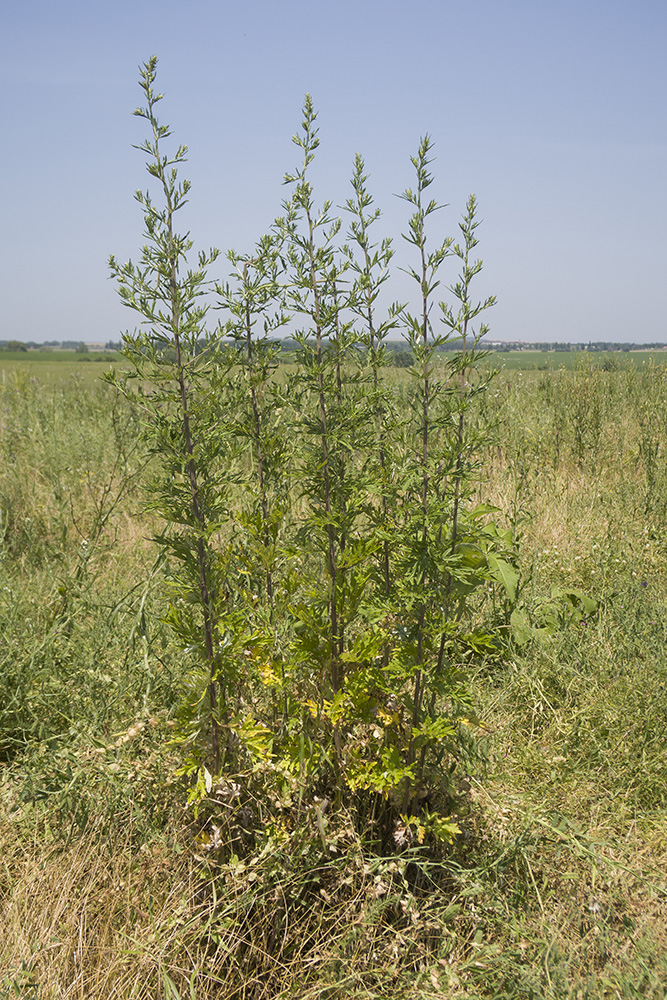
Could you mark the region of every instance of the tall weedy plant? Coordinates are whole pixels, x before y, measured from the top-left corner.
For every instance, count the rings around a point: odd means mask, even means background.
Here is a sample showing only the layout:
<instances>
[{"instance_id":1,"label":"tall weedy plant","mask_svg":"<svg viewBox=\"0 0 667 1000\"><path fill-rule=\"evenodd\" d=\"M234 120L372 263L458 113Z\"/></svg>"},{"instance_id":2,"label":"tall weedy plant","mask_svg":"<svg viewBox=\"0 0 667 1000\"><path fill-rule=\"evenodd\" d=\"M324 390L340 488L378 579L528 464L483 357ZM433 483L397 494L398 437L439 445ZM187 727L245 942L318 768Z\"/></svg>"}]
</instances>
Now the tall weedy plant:
<instances>
[{"instance_id":1,"label":"tall weedy plant","mask_svg":"<svg viewBox=\"0 0 667 1000\"><path fill-rule=\"evenodd\" d=\"M510 581L509 566L498 562L496 553L484 554L477 544L479 529L475 528L476 514L468 518L467 531L472 533L470 542L462 540L460 517L463 503L468 500L475 477L470 462L476 445L480 443L465 421L476 397L487 389L493 373L479 373L479 363L486 354L477 347L490 328L482 322L476 330L473 323L480 314L495 304L495 295L475 302L471 296L471 282L482 269L482 261L470 256L478 243L476 233L479 223L476 217L476 197L470 195L465 214L459 225L462 241L452 241L450 253L462 262L458 279L449 289L458 303L456 310L445 302L440 302L441 320L448 331L448 336L460 340L461 351L450 364L450 378L458 378L458 390L448 396L452 417L450 426L455 428L451 450L453 461L446 462L449 472L433 485L441 500L450 492L451 510L449 537L450 554L453 558L458 552L466 568L479 569L484 563L505 586ZM449 573L444 610L447 623L451 620L453 592L456 588L454 576ZM442 669L447 633L443 629L438 656L438 672ZM458 587L460 596L464 596L471 582L464 578ZM459 601L458 615L463 614L464 606ZM478 513L485 514L484 507ZM504 577L500 569L506 569Z\"/></svg>"},{"instance_id":2,"label":"tall weedy plant","mask_svg":"<svg viewBox=\"0 0 667 1000\"><path fill-rule=\"evenodd\" d=\"M353 253L336 245L342 221L331 216L329 202L317 211L307 172L319 143L312 104L307 97L302 128L294 141L304 153L300 168L285 179L294 186L283 225L290 263L288 294L290 305L302 326L295 335L299 348L294 397L300 410L297 420L303 466L298 487L302 504L299 535L302 548L319 553L320 561L308 560L310 571L296 612L295 655L302 665L301 676L312 692L304 701L313 717L303 723L317 732L321 756L333 761L337 776L336 791L340 797L351 779L350 763L361 747L355 735L355 749L342 737L368 718L369 685L360 677L359 666L369 653L361 650L369 619L370 583L379 543L372 514L377 460L377 417L380 412L378 367L380 360L378 333L373 318L377 282L364 212L368 206L361 160L356 164L357 201L352 204L358 235L369 257L356 264ZM371 333L360 331L353 319L361 313L371 321ZM375 391L370 381L366 360L369 350L375 367ZM381 253L388 261L386 245Z\"/></svg>"},{"instance_id":3,"label":"tall weedy plant","mask_svg":"<svg viewBox=\"0 0 667 1000\"><path fill-rule=\"evenodd\" d=\"M430 317L434 292L440 284L438 272L449 251L452 239L446 238L429 251L427 244L427 220L442 207L426 193L434 179L429 170L431 141L428 135L422 139L416 156L411 157L417 179L415 188L406 188L401 197L413 207L404 239L418 252L418 264L407 271L420 288L420 307L418 312L403 311L405 334L413 356L412 376L414 389L411 399L414 423L419 445L412 457L412 478L406 484L405 511L402 586L404 614L410 620L414 635L414 680L411 709L411 732L407 756L408 769L414 766L416 742L422 721L422 707L432 626L431 617L441 584L441 567L438 563L441 547L443 508L432 488L436 465L441 466L443 457L433 453L433 436L439 422L435 409L446 388L446 382L436 377L435 353L447 340L446 335L436 335L432 329ZM408 809L412 775L407 774L404 807Z\"/></svg>"},{"instance_id":4,"label":"tall weedy plant","mask_svg":"<svg viewBox=\"0 0 667 1000\"><path fill-rule=\"evenodd\" d=\"M493 298L479 305L471 302L469 284L482 265L469 259L476 242L475 200L471 198L462 226L463 246L448 237L437 241L430 250L428 230L431 217L442 207L426 194L434 179L429 169L431 141L426 135L412 161L416 177L415 188L407 188L401 197L413 208L404 237L416 253L418 263L407 270L419 290L417 311L402 310L401 316L412 357L410 402L413 439L406 441L402 478L396 491L395 572L395 614L404 629L405 641L396 648L391 666L403 689L410 724L403 751L403 808L406 813L418 803L427 766L446 776L446 757L455 759L457 719L472 709L460 665L460 620L470 613L475 593L489 578L505 582L512 568L502 560L491 565L500 536L488 522L489 507L472 510L466 505L476 478L471 456L473 444L464 420L475 396L487 382L474 372L482 354L474 349L485 328L473 334L471 323L482 310L493 304ZM444 332L432 328L431 317L442 265L452 254L462 259L462 274L451 290L460 303L457 312L441 302ZM441 352L453 338L460 341L460 350ZM484 639L473 632L464 638L471 646ZM446 656L448 640L452 656Z\"/></svg>"},{"instance_id":5,"label":"tall weedy plant","mask_svg":"<svg viewBox=\"0 0 667 1000\"><path fill-rule=\"evenodd\" d=\"M377 307L382 288L390 276L389 266L393 256L392 241L386 237L380 242L374 242L371 228L381 215L380 208L373 208L373 199L366 185L367 177L363 158L357 153L351 183L355 195L347 200L344 207L351 217L348 233L349 242L343 249L350 262L354 278L349 304L351 312L358 318L355 324L360 344L366 352L366 361L371 373L372 394L369 403L375 417L375 441L371 448L371 459L377 462L376 475L380 488L379 517L374 519L381 538L381 572L385 597L391 593L390 542L388 534L390 495L390 440L395 416L391 409L386 386L382 381L383 371L387 365L386 337L397 327L401 306L393 304L384 318L379 319Z\"/></svg>"},{"instance_id":6,"label":"tall weedy plant","mask_svg":"<svg viewBox=\"0 0 667 1000\"><path fill-rule=\"evenodd\" d=\"M140 84L146 104L133 112L149 124L149 136L137 147L148 155L147 172L156 182L157 202L150 191L135 193L143 211L146 241L138 264L109 261L124 304L140 315L143 329L124 336L122 353L133 364L133 372L106 376L144 414L144 433L155 460L148 505L168 526L157 539L173 559L176 588L166 619L185 647L196 652L206 671L206 701L213 767L219 769L221 758L220 721L226 717L229 680L221 670L219 625L222 585L220 560L212 540L225 512L228 477L222 453L224 448L219 411L210 404L224 367L216 336L208 333L205 326L207 307L201 299L208 289L207 269L219 252L199 253L194 267L188 262L193 243L188 234L180 235L175 228L175 216L186 205L190 183L179 180L177 167L186 160L187 147L181 145L171 154L164 149L172 131L158 120L157 106L163 96L154 90L157 60L154 56L141 69Z\"/></svg>"},{"instance_id":7,"label":"tall weedy plant","mask_svg":"<svg viewBox=\"0 0 667 1000\"><path fill-rule=\"evenodd\" d=\"M331 203L326 201L318 211L307 172L319 145L316 115L309 94L304 104L302 129L292 139L303 152L302 162L294 173L286 175L285 182L294 186L282 224L290 266L287 293L290 308L302 325L294 335L299 348L295 390L301 412L300 429L304 447L302 493L309 506L302 522L301 540L309 540L324 557L324 575L326 582L326 626L318 620L322 609L317 584L307 605L303 606L305 632L313 643L310 652L315 653L323 670L320 686L321 697L334 697L340 692L343 680L342 652L345 640L345 620L341 605L344 570L341 562L354 520L345 486L346 451L349 447L349 422L345 420L341 368L351 344L340 324L342 267L337 254L336 238L341 227L341 219L330 216Z\"/></svg>"},{"instance_id":8,"label":"tall weedy plant","mask_svg":"<svg viewBox=\"0 0 667 1000\"><path fill-rule=\"evenodd\" d=\"M235 269L230 283L216 285L220 306L230 316L224 332L234 343L234 365L230 387L233 404L232 431L239 442L241 487L234 517L234 544L241 570L241 588L246 616L247 650L252 650L260 660L265 684L281 686L283 695L283 724L287 722L288 708L281 638L288 599L293 588L285 580L286 536L290 507L290 473L293 445L289 440L289 428L283 420L288 404L285 388L275 378L280 356L280 344L275 339L288 317L281 307L282 286L281 244L274 237L267 236L260 240L252 254L242 255L230 250L228 257ZM274 665L280 664L279 677L274 676Z\"/></svg>"},{"instance_id":9,"label":"tall weedy plant","mask_svg":"<svg viewBox=\"0 0 667 1000\"><path fill-rule=\"evenodd\" d=\"M355 160L346 244L338 243L342 224L327 201L317 208L309 171L319 144L315 110L307 95L301 130L294 137L302 162L285 180L292 190L271 236L261 239L251 255L229 254L235 278L215 288L228 322L211 333L206 328L208 271L218 252L200 254L195 267L188 263L193 241L176 233L175 217L186 202L189 185L176 174L187 149L164 152L170 132L156 117L155 58L141 69L145 106L135 112L149 124L150 136L141 146L160 198L139 192L147 238L139 264L110 262L124 302L140 315L144 329L124 338L124 353L134 366L129 375L108 376L143 413L145 435L155 459L148 504L168 525L158 539L170 557L174 589L166 619L186 649L199 657L199 689L192 744L204 725L210 729L210 753L195 751L182 770L200 773L192 798L203 798L213 782L204 762L245 770L270 798L272 785L297 790L300 806L311 776L328 785L338 803L352 795L383 843L400 811L423 832L422 788L444 788L457 751L457 721L471 709L456 650L489 639L460 629L483 582L511 580L511 567L499 557L501 535L488 523L488 508L471 508L474 439L466 417L485 380L476 374L479 336L470 325L494 300L473 304L469 286L482 264L471 259L477 225L473 198L461 225L462 243L443 238L431 248L426 233L439 205L428 197L431 141L424 137L413 160L417 183L402 194L412 209L405 238L418 258L410 273L420 294L415 312L395 304L379 319L378 298L390 272L391 240L373 241L372 228L377 218L360 155ZM388 392L386 337L402 324L413 360L404 394L411 415L399 425ZM440 304L443 329L433 330L431 314L443 264L453 254L463 267L452 289L458 308ZM298 357L287 384L275 375L280 353L272 340L290 315ZM453 837L457 826L441 815L428 819L428 829L443 840ZM452 337L462 344L445 362L441 350Z\"/></svg>"}]
</instances>

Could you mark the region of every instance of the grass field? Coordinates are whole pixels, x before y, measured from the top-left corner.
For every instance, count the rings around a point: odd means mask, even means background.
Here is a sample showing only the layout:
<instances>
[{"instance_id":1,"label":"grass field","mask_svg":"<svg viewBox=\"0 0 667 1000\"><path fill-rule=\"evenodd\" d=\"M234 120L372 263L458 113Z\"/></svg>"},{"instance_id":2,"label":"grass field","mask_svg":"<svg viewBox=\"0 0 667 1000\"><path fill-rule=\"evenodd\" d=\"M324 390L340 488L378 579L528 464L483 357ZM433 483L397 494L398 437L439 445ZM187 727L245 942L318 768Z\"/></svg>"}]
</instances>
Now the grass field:
<instances>
[{"instance_id":1,"label":"grass field","mask_svg":"<svg viewBox=\"0 0 667 1000\"><path fill-rule=\"evenodd\" d=\"M103 365L53 357L0 359L0 624L0 995L28 995L34 983L41 998L288 999L460 998L464 1000L663 998L667 993L667 542L667 372L661 356L629 355L635 365L605 365L605 358L551 355L499 355L503 365L475 416L484 433L477 453L479 497L495 505L519 539L521 579L515 637L498 654L467 660L467 671L481 723L461 733L459 838L444 854L426 854L417 845L388 858L369 855L350 835L344 807L320 828L313 813L311 837L288 829L270 852L217 862L185 802L187 785L174 775L183 752L170 741L179 718L189 663L162 624L166 606L164 570L151 539L159 527L142 508L142 484L151 473L140 443L140 418L95 379ZM406 374L392 369L387 377L399 387ZM583 593L595 603L584 606L567 592Z\"/></svg>"},{"instance_id":2,"label":"grass field","mask_svg":"<svg viewBox=\"0 0 667 1000\"><path fill-rule=\"evenodd\" d=\"M650 364L667 364L667 351L647 351L633 350L624 352L543 351L526 349L521 351L491 352L487 363L494 367L512 370L532 370L547 371L562 368L572 370L582 363L582 358L592 357L598 363L611 369L619 368L632 364L639 366Z\"/></svg>"},{"instance_id":3,"label":"grass field","mask_svg":"<svg viewBox=\"0 0 667 1000\"><path fill-rule=\"evenodd\" d=\"M5 385L14 371L21 373L20 377L34 378L43 383L50 383L71 377L82 378L89 381L99 377L101 370L116 366L124 360L116 352L104 351L92 351L80 354L73 351L48 350L50 351L0 351L0 384Z\"/></svg>"},{"instance_id":4,"label":"grass field","mask_svg":"<svg viewBox=\"0 0 667 1000\"><path fill-rule=\"evenodd\" d=\"M73 351L50 350L46 351L0 351L0 380L8 378L11 372L17 369L42 382L48 383L73 376L89 380L99 377L100 369L126 366L125 360L115 352L105 351L91 351L85 354L79 354ZM572 370L592 359L592 363L614 370L632 365L640 367L667 364L667 351L589 352L573 351L543 351L524 350L504 352L491 351L486 362L488 366L501 370L548 371L561 369Z\"/></svg>"}]
</instances>

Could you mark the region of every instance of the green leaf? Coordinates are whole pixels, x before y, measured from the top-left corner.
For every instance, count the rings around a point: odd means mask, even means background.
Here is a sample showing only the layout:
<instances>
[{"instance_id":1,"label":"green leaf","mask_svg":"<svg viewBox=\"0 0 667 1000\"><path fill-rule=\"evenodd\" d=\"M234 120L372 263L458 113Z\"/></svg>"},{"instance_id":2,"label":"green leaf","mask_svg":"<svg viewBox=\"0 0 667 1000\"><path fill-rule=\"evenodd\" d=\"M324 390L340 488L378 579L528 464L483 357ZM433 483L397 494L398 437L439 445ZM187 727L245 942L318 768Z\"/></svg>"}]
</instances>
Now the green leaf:
<instances>
[{"instance_id":1,"label":"green leaf","mask_svg":"<svg viewBox=\"0 0 667 1000\"><path fill-rule=\"evenodd\" d=\"M594 598L575 588L562 588L554 587L552 590L552 598L564 598L575 608L582 611L587 615L593 614L597 611L598 603Z\"/></svg>"},{"instance_id":2,"label":"green leaf","mask_svg":"<svg viewBox=\"0 0 667 1000\"><path fill-rule=\"evenodd\" d=\"M489 574L490 578L501 584L505 589L509 598L512 603L516 601L519 576L517 572L508 562L492 553L489 553L488 558Z\"/></svg>"}]
</instances>

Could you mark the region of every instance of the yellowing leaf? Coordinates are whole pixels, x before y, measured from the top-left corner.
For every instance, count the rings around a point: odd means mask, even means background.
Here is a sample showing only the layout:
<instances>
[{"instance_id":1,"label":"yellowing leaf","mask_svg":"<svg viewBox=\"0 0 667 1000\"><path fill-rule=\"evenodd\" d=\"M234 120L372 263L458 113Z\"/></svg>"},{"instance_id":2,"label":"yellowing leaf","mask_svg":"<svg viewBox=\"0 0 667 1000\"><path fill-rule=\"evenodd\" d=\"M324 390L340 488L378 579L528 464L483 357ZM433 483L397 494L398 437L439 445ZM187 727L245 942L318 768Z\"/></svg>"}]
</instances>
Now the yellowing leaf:
<instances>
[{"instance_id":1,"label":"yellowing leaf","mask_svg":"<svg viewBox=\"0 0 667 1000\"><path fill-rule=\"evenodd\" d=\"M279 686L282 682L282 678L276 667L273 663L267 662L258 666L258 670L261 682L263 684L268 687L274 687Z\"/></svg>"}]
</instances>

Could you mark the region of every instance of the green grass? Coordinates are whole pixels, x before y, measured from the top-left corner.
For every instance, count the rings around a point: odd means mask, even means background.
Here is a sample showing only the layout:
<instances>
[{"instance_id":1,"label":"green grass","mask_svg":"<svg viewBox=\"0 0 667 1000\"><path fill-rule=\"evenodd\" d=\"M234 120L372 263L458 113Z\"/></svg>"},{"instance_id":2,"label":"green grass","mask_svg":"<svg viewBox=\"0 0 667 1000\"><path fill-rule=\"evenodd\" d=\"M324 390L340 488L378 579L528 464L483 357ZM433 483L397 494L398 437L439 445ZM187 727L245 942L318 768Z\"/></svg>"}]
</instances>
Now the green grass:
<instances>
[{"instance_id":1,"label":"green grass","mask_svg":"<svg viewBox=\"0 0 667 1000\"><path fill-rule=\"evenodd\" d=\"M56 349L47 351L0 351L0 380L9 378L15 370L23 371L29 378L36 378L46 384L73 376L90 380L99 377L100 370L112 367L126 367L126 361L114 351L91 351L84 354ZM596 364L606 365L612 368L622 368L630 364L641 367L650 364L667 364L667 351L592 352L568 351L535 351L528 349L523 351L491 352L486 364L497 369L512 371L547 371L560 369L573 370L588 358Z\"/></svg>"},{"instance_id":2,"label":"green grass","mask_svg":"<svg viewBox=\"0 0 667 1000\"><path fill-rule=\"evenodd\" d=\"M593 359L594 363L605 365L612 369L625 367L629 364L640 366L650 364L667 364L667 351L632 350L627 352L615 352L549 351L525 349L527 350L502 352L492 350L486 363L490 366L504 370L546 371L562 368L572 370L582 363L582 359Z\"/></svg>"},{"instance_id":3,"label":"green grass","mask_svg":"<svg viewBox=\"0 0 667 1000\"><path fill-rule=\"evenodd\" d=\"M74 351L57 350L39 351L0 351L0 385L6 385L12 377L37 379L42 383L49 383L75 378L91 381L98 378L102 370L125 365L124 359L115 351L91 351L80 354Z\"/></svg>"},{"instance_id":4,"label":"green grass","mask_svg":"<svg viewBox=\"0 0 667 1000\"><path fill-rule=\"evenodd\" d=\"M248 808L271 817L264 853L253 849L219 803L206 806L197 822L184 807L186 787L174 774L182 751L169 743L191 666L163 628L164 575L150 539L156 527L141 509L140 483L146 474L136 418L93 378L69 378L67 362L50 362L50 374L40 381L22 360L0 390L0 915L0 991L38 981L43 998L334 998L461 998L467 1000L664 998L667 992L667 676L666 639L667 369L655 362L608 371L596 356L569 370L499 372L480 413L480 496L495 502L521 535L521 608L535 622L555 587L576 586L599 602L594 614L564 618L552 633L467 666L483 725L463 732L456 780L460 836L450 851L422 851L416 843L401 857L369 857L355 836L345 808L325 814L320 827L311 801L275 810L247 776ZM234 859L209 847L215 822L238 844ZM407 375L392 370L387 377L399 393Z\"/></svg>"}]
</instances>

